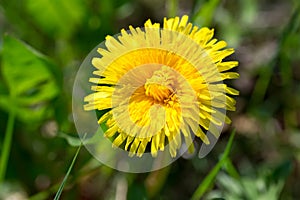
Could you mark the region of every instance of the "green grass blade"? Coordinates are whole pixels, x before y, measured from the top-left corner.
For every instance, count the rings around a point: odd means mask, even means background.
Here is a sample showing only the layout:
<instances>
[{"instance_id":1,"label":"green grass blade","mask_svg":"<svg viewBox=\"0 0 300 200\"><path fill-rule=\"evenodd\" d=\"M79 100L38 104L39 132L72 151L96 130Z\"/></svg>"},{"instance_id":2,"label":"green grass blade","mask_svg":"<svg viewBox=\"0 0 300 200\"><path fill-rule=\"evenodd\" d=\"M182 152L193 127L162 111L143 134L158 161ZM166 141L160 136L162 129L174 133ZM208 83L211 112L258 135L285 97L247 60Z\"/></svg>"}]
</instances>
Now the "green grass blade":
<instances>
[{"instance_id":1,"label":"green grass blade","mask_svg":"<svg viewBox=\"0 0 300 200\"><path fill-rule=\"evenodd\" d=\"M62 192L66 182L69 176L75 162L82 146L83 145L82 142L80 146L79 146L73 159L71 165L70 165L68 170L58 190L55 196L54 200L59 200L60 196Z\"/></svg>"},{"instance_id":2,"label":"green grass blade","mask_svg":"<svg viewBox=\"0 0 300 200\"><path fill-rule=\"evenodd\" d=\"M277 65L279 60L282 59L282 51L284 44L289 36L290 35L296 32L299 27L300 15L300 5L299 3L295 5L295 10L290 19L288 23L285 27L281 34L278 44L277 52L276 53L274 57L267 66L264 66L259 72L259 78L257 81L253 91L252 96L250 100L250 108L253 107L257 106L257 104L259 104L263 101L272 78L273 72ZM287 70L288 72L288 69L284 69Z\"/></svg>"},{"instance_id":3,"label":"green grass blade","mask_svg":"<svg viewBox=\"0 0 300 200\"><path fill-rule=\"evenodd\" d=\"M219 161L204 179L200 185L198 187L194 193L191 199L193 200L197 200L201 198L203 195L209 188L213 182L216 176L222 167L226 162L230 152L235 134L235 130L233 130L229 139L229 140L228 144L227 144L224 152Z\"/></svg>"},{"instance_id":4,"label":"green grass blade","mask_svg":"<svg viewBox=\"0 0 300 200\"><path fill-rule=\"evenodd\" d=\"M229 175L237 180L240 180L240 176L237 170L233 164L230 158L227 158L225 164L225 168Z\"/></svg>"},{"instance_id":5,"label":"green grass blade","mask_svg":"<svg viewBox=\"0 0 300 200\"><path fill-rule=\"evenodd\" d=\"M0 183L2 183L4 181L9 157L11 146L12 139L13 133L14 124L15 120L15 112L13 108L9 113L9 116L6 130L4 138L3 148L1 149L1 153L0 172Z\"/></svg>"},{"instance_id":6,"label":"green grass blade","mask_svg":"<svg viewBox=\"0 0 300 200\"><path fill-rule=\"evenodd\" d=\"M175 17L177 15L178 11L178 0L168 0L168 17Z\"/></svg>"},{"instance_id":7,"label":"green grass blade","mask_svg":"<svg viewBox=\"0 0 300 200\"><path fill-rule=\"evenodd\" d=\"M216 9L220 2L220 0L210 0L212 1L208 1L204 4L199 9L193 16L192 18L192 22L198 24L196 25L205 26L210 26L211 24L212 19Z\"/></svg>"}]
</instances>

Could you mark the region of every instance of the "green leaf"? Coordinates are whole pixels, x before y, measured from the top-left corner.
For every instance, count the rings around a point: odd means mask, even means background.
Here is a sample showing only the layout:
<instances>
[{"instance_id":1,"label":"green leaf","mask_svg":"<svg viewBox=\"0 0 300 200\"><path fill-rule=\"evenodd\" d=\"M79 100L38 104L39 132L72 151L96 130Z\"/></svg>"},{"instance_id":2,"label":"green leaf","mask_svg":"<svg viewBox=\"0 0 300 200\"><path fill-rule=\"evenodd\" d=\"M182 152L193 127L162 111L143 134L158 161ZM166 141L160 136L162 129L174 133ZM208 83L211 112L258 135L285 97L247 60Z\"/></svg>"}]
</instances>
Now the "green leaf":
<instances>
[{"instance_id":1,"label":"green leaf","mask_svg":"<svg viewBox=\"0 0 300 200\"><path fill-rule=\"evenodd\" d=\"M100 135L99 131L97 132L92 136L88 138L85 138L84 140L77 137L74 137L69 135L65 133L60 132L58 135L58 136L63 138L67 141L70 146L77 147L81 145L82 142L84 145L88 144L92 144L98 142L99 142L99 137L103 137L104 136Z\"/></svg>"},{"instance_id":2,"label":"green leaf","mask_svg":"<svg viewBox=\"0 0 300 200\"><path fill-rule=\"evenodd\" d=\"M285 183L286 178L290 173L292 169L292 161L285 161L278 166L269 173L270 168L268 166L267 170L268 174L263 173L256 175L251 174L251 176L243 176L238 179L224 173L220 173L217 178L217 183L219 187L222 192L223 196L228 197L225 199L255 199L259 200L272 199L276 199L279 197ZM259 167L257 171L262 172L264 168Z\"/></svg>"},{"instance_id":3,"label":"green leaf","mask_svg":"<svg viewBox=\"0 0 300 200\"><path fill-rule=\"evenodd\" d=\"M80 138L74 137L69 135L65 133L59 133L58 136L63 138L67 141L70 146L77 147L81 145L81 141Z\"/></svg>"},{"instance_id":4,"label":"green leaf","mask_svg":"<svg viewBox=\"0 0 300 200\"><path fill-rule=\"evenodd\" d=\"M33 49L29 46L18 40L8 35L5 36L3 41L2 62L2 75L5 83L8 89L8 93L0 93L0 107L9 112L13 109L15 110L17 116L20 120L28 122L43 119L47 111L49 111L48 105L49 101L56 97L59 93L59 89L51 70L54 66L49 60Z\"/></svg>"},{"instance_id":5,"label":"green leaf","mask_svg":"<svg viewBox=\"0 0 300 200\"><path fill-rule=\"evenodd\" d=\"M26 8L33 21L45 32L49 35L55 37L68 37L82 21L85 10L85 6L84 1L80 0L67 1L63 0L38 0L40 1L32 0L26 0Z\"/></svg>"}]
</instances>

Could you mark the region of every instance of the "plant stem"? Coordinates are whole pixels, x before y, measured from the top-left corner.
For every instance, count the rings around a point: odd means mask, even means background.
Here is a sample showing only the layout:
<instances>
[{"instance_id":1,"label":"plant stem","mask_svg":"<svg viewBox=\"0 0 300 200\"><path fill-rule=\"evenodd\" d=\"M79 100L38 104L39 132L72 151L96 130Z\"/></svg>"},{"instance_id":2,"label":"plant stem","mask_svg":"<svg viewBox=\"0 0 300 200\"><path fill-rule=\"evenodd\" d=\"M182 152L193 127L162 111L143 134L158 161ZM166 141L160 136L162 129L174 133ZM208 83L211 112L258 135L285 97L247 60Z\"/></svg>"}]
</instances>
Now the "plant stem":
<instances>
[{"instance_id":1,"label":"plant stem","mask_svg":"<svg viewBox=\"0 0 300 200\"><path fill-rule=\"evenodd\" d=\"M0 183L2 183L4 181L7 167L9 157L11 146L12 139L13 133L14 124L15 120L15 111L12 109L9 113L9 115L6 129L4 137L4 141L2 151L1 149L1 153L0 172Z\"/></svg>"}]
</instances>

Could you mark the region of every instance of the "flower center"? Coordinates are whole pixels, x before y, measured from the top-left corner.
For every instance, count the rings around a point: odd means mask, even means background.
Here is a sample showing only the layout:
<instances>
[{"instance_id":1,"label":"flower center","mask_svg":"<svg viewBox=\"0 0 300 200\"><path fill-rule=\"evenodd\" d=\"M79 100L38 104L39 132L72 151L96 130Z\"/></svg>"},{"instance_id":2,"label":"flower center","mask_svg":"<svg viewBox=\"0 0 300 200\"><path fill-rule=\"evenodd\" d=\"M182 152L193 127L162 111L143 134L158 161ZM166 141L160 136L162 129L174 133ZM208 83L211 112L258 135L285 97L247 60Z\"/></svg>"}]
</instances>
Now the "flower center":
<instances>
[{"instance_id":1,"label":"flower center","mask_svg":"<svg viewBox=\"0 0 300 200\"><path fill-rule=\"evenodd\" d=\"M166 100L170 98L175 92L175 86L174 82L175 78L174 73L171 69L166 66L162 66L162 68L154 72L151 78L147 79L145 84L144 86L146 95L152 97L152 98L160 103L166 102Z\"/></svg>"}]
</instances>

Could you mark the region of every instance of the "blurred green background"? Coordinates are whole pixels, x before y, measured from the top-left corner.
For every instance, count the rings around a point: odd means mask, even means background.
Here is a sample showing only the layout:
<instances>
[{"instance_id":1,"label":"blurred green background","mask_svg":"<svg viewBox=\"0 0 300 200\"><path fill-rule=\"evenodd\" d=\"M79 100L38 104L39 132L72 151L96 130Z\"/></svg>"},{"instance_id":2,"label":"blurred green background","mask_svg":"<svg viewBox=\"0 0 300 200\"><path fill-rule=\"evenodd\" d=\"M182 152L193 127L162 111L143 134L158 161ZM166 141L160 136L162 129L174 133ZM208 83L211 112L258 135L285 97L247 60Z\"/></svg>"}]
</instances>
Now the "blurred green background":
<instances>
[{"instance_id":1,"label":"blurred green background","mask_svg":"<svg viewBox=\"0 0 300 200\"><path fill-rule=\"evenodd\" d=\"M232 125L225 127L217 144L211 153L201 160L196 157L182 157L170 166L155 172L140 174L122 173L100 164L82 147L60 199L186 199L195 198L211 199L218 198L244 200L300 199L300 12L298 0L179 0L23 0L0 0L0 147L3 156L4 149L10 149L5 179L0 181L0 199L53 199L77 149L78 144L76 131L73 123L71 106L73 81L81 63L87 54L109 34L113 35L130 25L141 26L148 19L162 23L163 17L188 14L196 25L214 28L216 38L227 41L230 47L235 47L236 53L228 59L237 60L241 63L237 70L240 74L240 79L229 83L241 92L237 100L237 111L229 113L233 121ZM223 154L233 127L236 132L229 155ZM12 147L4 148L10 142L4 141L7 133L12 133ZM0 166L5 164L2 156Z\"/></svg>"}]
</instances>

